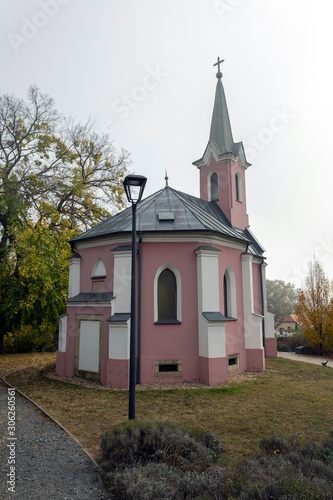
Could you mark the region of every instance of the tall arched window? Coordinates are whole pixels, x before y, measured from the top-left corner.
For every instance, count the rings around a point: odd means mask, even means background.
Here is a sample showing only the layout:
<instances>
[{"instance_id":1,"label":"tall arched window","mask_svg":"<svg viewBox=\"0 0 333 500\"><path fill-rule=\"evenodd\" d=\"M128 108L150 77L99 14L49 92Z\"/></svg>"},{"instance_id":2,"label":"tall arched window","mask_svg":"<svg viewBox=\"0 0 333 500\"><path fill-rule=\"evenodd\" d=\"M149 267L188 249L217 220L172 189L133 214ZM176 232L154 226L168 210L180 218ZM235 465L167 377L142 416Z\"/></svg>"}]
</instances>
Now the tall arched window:
<instances>
[{"instance_id":1,"label":"tall arched window","mask_svg":"<svg viewBox=\"0 0 333 500\"><path fill-rule=\"evenodd\" d=\"M154 281L154 319L155 323L181 323L181 277L177 268L169 262L160 266L156 273Z\"/></svg>"},{"instance_id":2,"label":"tall arched window","mask_svg":"<svg viewBox=\"0 0 333 500\"><path fill-rule=\"evenodd\" d=\"M211 172L208 177L208 200L211 201L218 201L219 199L219 191L218 180L218 176L216 172Z\"/></svg>"},{"instance_id":3,"label":"tall arched window","mask_svg":"<svg viewBox=\"0 0 333 500\"><path fill-rule=\"evenodd\" d=\"M158 279L158 320L177 320L177 290L176 279L174 273L170 269L166 269L162 271Z\"/></svg>"},{"instance_id":4,"label":"tall arched window","mask_svg":"<svg viewBox=\"0 0 333 500\"><path fill-rule=\"evenodd\" d=\"M223 282L224 311L224 316L237 319L237 313L236 290L236 285L234 272L230 265L228 266L225 272Z\"/></svg>"},{"instance_id":5,"label":"tall arched window","mask_svg":"<svg viewBox=\"0 0 333 500\"><path fill-rule=\"evenodd\" d=\"M242 202L242 181L241 176L239 172L236 172L235 177L235 182L236 196L236 200L240 202Z\"/></svg>"},{"instance_id":6,"label":"tall arched window","mask_svg":"<svg viewBox=\"0 0 333 500\"><path fill-rule=\"evenodd\" d=\"M227 317L228 317L228 291L226 275L224 275L223 284L223 289L224 307L224 316Z\"/></svg>"}]
</instances>

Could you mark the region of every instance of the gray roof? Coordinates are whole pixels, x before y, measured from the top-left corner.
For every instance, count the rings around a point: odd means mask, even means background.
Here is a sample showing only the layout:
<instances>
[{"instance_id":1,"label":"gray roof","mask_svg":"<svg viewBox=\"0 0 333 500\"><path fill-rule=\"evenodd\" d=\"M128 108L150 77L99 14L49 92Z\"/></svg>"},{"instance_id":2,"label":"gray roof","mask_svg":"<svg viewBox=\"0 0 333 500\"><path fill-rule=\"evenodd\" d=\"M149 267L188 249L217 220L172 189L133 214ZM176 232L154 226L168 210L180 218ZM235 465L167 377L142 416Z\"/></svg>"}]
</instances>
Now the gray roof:
<instances>
[{"instance_id":1,"label":"gray roof","mask_svg":"<svg viewBox=\"0 0 333 500\"><path fill-rule=\"evenodd\" d=\"M114 315L109 317L107 321L110 322L126 322L130 319L131 315L131 313L115 313Z\"/></svg>"},{"instance_id":2,"label":"gray roof","mask_svg":"<svg viewBox=\"0 0 333 500\"><path fill-rule=\"evenodd\" d=\"M113 300L113 292L99 292L95 293L89 292L82 292L75 296L71 297L67 300L66 299L66 303L77 302L93 302L91 303L100 302L108 302L112 300Z\"/></svg>"},{"instance_id":3,"label":"gray roof","mask_svg":"<svg viewBox=\"0 0 333 500\"><path fill-rule=\"evenodd\" d=\"M232 133L228 110L222 81L218 79L216 90L210 134L209 141L214 144L219 154L232 153L238 156L240 143L234 143Z\"/></svg>"},{"instance_id":4,"label":"gray roof","mask_svg":"<svg viewBox=\"0 0 333 500\"><path fill-rule=\"evenodd\" d=\"M234 228L216 202L209 202L166 186L166 187L138 203L137 208L137 231L149 233L154 232L160 233L183 232L210 232L219 234L232 239L240 240L245 244L249 244L253 253L261 256L262 250L256 241L248 231ZM78 242L106 237L121 233L130 233L132 229L132 209L129 207L84 233L74 238L70 242L74 245ZM162 217L165 212L167 217ZM172 212L173 217L169 216Z\"/></svg>"}]
</instances>

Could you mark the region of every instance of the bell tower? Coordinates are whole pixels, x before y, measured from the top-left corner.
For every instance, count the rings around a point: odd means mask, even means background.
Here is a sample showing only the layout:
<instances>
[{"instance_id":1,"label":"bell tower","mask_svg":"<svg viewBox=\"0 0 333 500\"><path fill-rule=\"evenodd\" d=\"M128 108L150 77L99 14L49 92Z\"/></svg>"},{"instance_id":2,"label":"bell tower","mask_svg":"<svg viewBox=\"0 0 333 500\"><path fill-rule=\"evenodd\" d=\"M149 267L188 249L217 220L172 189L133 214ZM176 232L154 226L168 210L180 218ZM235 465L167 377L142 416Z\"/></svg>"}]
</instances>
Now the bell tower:
<instances>
[{"instance_id":1,"label":"bell tower","mask_svg":"<svg viewBox=\"0 0 333 500\"><path fill-rule=\"evenodd\" d=\"M232 226L243 229L249 226L246 204L245 170L251 165L246 160L244 148L242 142L234 143L229 116L222 80L222 74L220 70L220 66L223 61L218 56L218 61L213 66L218 66L216 91L209 140L202 158L192 163L200 170L200 198L212 202L217 203L229 220Z\"/></svg>"}]
</instances>

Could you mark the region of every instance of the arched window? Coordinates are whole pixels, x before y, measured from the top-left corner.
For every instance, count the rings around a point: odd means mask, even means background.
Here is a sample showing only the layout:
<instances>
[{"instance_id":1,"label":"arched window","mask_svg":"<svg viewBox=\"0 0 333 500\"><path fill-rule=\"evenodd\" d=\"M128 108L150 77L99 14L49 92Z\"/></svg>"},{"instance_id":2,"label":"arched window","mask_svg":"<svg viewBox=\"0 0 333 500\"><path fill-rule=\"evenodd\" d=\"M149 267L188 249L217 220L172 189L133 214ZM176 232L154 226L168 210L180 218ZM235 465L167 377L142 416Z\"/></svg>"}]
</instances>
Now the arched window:
<instances>
[{"instance_id":1,"label":"arched window","mask_svg":"<svg viewBox=\"0 0 333 500\"><path fill-rule=\"evenodd\" d=\"M236 290L236 285L234 272L230 265L228 266L225 272L223 282L224 311L224 316L236 319L237 317L237 313Z\"/></svg>"},{"instance_id":2,"label":"arched window","mask_svg":"<svg viewBox=\"0 0 333 500\"><path fill-rule=\"evenodd\" d=\"M98 258L93 268L91 277L93 278L97 278L105 277L106 275L106 270L105 266L103 262L100 258Z\"/></svg>"},{"instance_id":3,"label":"arched window","mask_svg":"<svg viewBox=\"0 0 333 500\"><path fill-rule=\"evenodd\" d=\"M218 180L218 176L216 172L212 172L209 174L208 181L208 197L209 201L218 201L219 199L219 191Z\"/></svg>"},{"instance_id":4,"label":"arched window","mask_svg":"<svg viewBox=\"0 0 333 500\"><path fill-rule=\"evenodd\" d=\"M223 288L224 306L224 316L227 317L228 317L228 297L227 282L226 275L224 275L223 284Z\"/></svg>"},{"instance_id":5,"label":"arched window","mask_svg":"<svg viewBox=\"0 0 333 500\"><path fill-rule=\"evenodd\" d=\"M105 290L105 286L106 270L105 266L103 262L100 258L98 258L93 268L91 277L92 279L92 289L93 293L104 292Z\"/></svg>"},{"instance_id":6,"label":"arched window","mask_svg":"<svg viewBox=\"0 0 333 500\"><path fill-rule=\"evenodd\" d=\"M242 181L241 176L239 172L236 172L235 177L235 182L236 196L236 200L240 202L242 202Z\"/></svg>"},{"instance_id":7,"label":"arched window","mask_svg":"<svg viewBox=\"0 0 333 500\"><path fill-rule=\"evenodd\" d=\"M181 322L181 281L180 274L177 268L171 264L163 264L158 270L155 276L154 285L154 319L155 323L177 323Z\"/></svg>"},{"instance_id":8,"label":"arched window","mask_svg":"<svg viewBox=\"0 0 333 500\"><path fill-rule=\"evenodd\" d=\"M175 276L171 270L165 269L160 275L158 279L158 320L177 320L177 291L176 280Z\"/></svg>"}]
</instances>

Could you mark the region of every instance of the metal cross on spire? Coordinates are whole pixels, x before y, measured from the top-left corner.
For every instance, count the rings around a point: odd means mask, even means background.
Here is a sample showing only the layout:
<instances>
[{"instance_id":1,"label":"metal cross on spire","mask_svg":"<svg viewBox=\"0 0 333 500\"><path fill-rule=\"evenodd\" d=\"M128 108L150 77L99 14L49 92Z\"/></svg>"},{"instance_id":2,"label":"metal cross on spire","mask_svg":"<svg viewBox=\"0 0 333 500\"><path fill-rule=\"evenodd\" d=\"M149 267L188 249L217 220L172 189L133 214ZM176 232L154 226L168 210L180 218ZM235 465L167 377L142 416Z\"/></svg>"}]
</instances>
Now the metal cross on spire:
<instances>
[{"instance_id":1,"label":"metal cross on spire","mask_svg":"<svg viewBox=\"0 0 333 500\"><path fill-rule=\"evenodd\" d=\"M168 180L169 178L168 177L167 170L165 170L165 176L166 186L168 186Z\"/></svg>"},{"instance_id":2,"label":"metal cross on spire","mask_svg":"<svg viewBox=\"0 0 333 500\"><path fill-rule=\"evenodd\" d=\"M221 71L220 70L220 66L224 61L225 60L220 60L219 56L217 60L217 61L218 62L213 65L214 66L218 66L218 71L216 75L217 78L219 79L223 78L221 77L223 76Z\"/></svg>"}]
</instances>

